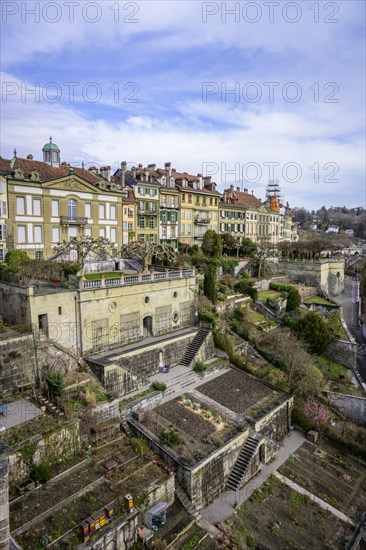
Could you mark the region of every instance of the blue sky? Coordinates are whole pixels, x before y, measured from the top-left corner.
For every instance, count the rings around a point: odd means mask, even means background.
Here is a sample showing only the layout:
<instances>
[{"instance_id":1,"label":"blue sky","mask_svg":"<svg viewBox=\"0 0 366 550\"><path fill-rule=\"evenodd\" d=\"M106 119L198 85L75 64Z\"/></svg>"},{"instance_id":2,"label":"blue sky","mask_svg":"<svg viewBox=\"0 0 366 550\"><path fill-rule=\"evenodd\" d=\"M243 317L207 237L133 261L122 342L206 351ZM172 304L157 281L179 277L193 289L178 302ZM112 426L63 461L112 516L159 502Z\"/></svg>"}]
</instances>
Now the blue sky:
<instances>
[{"instance_id":1,"label":"blue sky","mask_svg":"<svg viewBox=\"0 0 366 550\"><path fill-rule=\"evenodd\" d=\"M2 50L1 155L9 158L15 146L19 156L33 155L41 160L41 148L51 134L60 148L62 159L67 162L117 166L121 161L164 164L168 160L179 170L212 175L221 190L231 184L248 188L262 199L269 176L278 179L285 197L291 205L312 208L335 205L365 205L365 2L357 1L201 2L197 0L120 2L105 0L101 2L20 2L3 0L2 5Z\"/></svg>"}]
</instances>

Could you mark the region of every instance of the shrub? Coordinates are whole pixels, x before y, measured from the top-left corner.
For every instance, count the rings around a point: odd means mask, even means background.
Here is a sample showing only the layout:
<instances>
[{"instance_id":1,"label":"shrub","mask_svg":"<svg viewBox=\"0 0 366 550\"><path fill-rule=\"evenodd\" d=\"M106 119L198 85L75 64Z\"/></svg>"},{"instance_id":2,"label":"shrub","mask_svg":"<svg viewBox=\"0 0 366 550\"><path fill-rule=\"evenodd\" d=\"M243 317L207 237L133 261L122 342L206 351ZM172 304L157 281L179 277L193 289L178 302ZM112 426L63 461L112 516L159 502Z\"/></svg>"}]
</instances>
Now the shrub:
<instances>
[{"instance_id":1,"label":"shrub","mask_svg":"<svg viewBox=\"0 0 366 550\"><path fill-rule=\"evenodd\" d=\"M132 438L131 441L132 446L141 458L145 458L145 457L148 453L150 448L149 447L148 443L144 440L136 437L137 438Z\"/></svg>"},{"instance_id":2,"label":"shrub","mask_svg":"<svg viewBox=\"0 0 366 550\"><path fill-rule=\"evenodd\" d=\"M49 464L43 463L37 464L39 465L34 464L31 471L30 476L36 483L44 484L45 483L51 479L51 468Z\"/></svg>"},{"instance_id":3,"label":"shrub","mask_svg":"<svg viewBox=\"0 0 366 550\"><path fill-rule=\"evenodd\" d=\"M193 369L196 372L200 373L205 371L207 367L206 367L202 361L196 361L194 366Z\"/></svg>"},{"instance_id":4,"label":"shrub","mask_svg":"<svg viewBox=\"0 0 366 550\"><path fill-rule=\"evenodd\" d=\"M167 386L165 383L157 381L153 381L152 384L153 389L157 391L161 391L164 392L166 390Z\"/></svg>"},{"instance_id":5,"label":"shrub","mask_svg":"<svg viewBox=\"0 0 366 550\"><path fill-rule=\"evenodd\" d=\"M301 297L297 289L293 288L288 291L288 293L286 309L287 312L296 311L299 306L300 306L301 302Z\"/></svg>"},{"instance_id":6,"label":"shrub","mask_svg":"<svg viewBox=\"0 0 366 550\"><path fill-rule=\"evenodd\" d=\"M51 398L61 396L64 386L64 379L62 373L58 371L55 372L47 371L44 376L44 380L46 381Z\"/></svg>"},{"instance_id":7,"label":"shrub","mask_svg":"<svg viewBox=\"0 0 366 550\"><path fill-rule=\"evenodd\" d=\"M171 430L166 430L163 435L166 441L173 446L175 446L179 444L180 442L180 436L178 432L174 429L169 429Z\"/></svg>"}]
</instances>

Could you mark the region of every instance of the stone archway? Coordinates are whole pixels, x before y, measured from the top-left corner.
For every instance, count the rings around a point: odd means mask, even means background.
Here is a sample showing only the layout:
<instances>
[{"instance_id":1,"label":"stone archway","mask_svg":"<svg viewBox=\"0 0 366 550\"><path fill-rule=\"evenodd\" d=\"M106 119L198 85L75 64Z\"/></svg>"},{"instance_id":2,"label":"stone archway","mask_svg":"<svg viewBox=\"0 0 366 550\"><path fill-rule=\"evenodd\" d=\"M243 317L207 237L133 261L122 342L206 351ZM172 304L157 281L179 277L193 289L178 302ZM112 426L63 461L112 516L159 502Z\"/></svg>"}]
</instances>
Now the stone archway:
<instances>
[{"instance_id":1,"label":"stone archway","mask_svg":"<svg viewBox=\"0 0 366 550\"><path fill-rule=\"evenodd\" d=\"M258 455L259 453L259 460L260 464L265 464L266 460L266 454L265 443L262 443L259 448Z\"/></svg>"},{"instance_id":2,"label":"stone archway","mask_svg":"<svg viewBox=\"0 0 366 550\"><path fill-rule=\"evenodd\" d=\"M153 319L151 315L144 317L143 322L143 334L144 338L148 338L152 336L153 336Z\"/></svg>"}]
</instances>

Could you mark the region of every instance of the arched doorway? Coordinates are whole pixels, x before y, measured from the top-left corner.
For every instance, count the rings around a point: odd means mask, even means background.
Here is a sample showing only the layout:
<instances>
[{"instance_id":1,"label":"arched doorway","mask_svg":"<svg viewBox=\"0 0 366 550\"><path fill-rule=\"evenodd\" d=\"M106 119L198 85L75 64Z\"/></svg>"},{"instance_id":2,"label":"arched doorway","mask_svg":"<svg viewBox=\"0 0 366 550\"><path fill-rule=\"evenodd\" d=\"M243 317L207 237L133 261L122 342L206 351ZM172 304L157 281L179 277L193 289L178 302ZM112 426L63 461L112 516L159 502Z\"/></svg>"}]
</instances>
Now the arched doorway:
<instances>
[{"instance_id":1,"label":"arched doorway","mask_svg":"<svg viewBox=\"0 0 366 550\"><path fill-rule=\"evenodd\" d=\"M261 464L265 464L265 443L262 443L259 448L259 460Z\"/></svg>"},{"instance_id":2,"label":"arched doorway","mask_svg":"<svg viewBox=\"0 0 366 550\"><path fill-rule=\"evenodd\" d=\"M152 316L146 316L143 320L143 334L144 338L147 338L153 336L153 321Z\"/></svg>"}]
</instances>

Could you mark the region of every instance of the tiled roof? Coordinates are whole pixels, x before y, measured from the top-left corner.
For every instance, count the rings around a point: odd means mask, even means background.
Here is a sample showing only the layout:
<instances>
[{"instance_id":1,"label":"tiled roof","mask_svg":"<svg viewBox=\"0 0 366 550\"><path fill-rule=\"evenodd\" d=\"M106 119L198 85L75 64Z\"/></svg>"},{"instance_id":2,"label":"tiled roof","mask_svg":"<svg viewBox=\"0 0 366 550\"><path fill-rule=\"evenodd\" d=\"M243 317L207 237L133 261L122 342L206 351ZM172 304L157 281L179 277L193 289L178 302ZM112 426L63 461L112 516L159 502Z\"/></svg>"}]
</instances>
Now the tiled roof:
<instances>
[{"instance_id":1,"label":"tiled roof","mask_svg":"<svg viewBox=\"0 0 366 550\"><path fill-rule=\"evenodd\" d=\"M68 175L70 167L69 165L65 165L58 167L54 167L42 161L38 161L33 159L16 158L14 163L12 166L10 160L0 157L0 171L10 174L14 172L16 168L20 168L23 171L25 179L30 179L30 175L33 170L37 170L40 177L40 182L45 182ZM102 180L105 181L102 177L91 172L81 168L73 167L73 173L88 182L95 185Z\"/></svg>"},{"instance_id":2,"label":"tiled roof","mask_svg":"<svg viewBox=\"0 0 366 550\"><path fill-rule=\"evenodd\" d=\"M262 201L253 195L247 192L243 192L236 190L230 189L224 190L224 192L228 200L228 204L232 204L249 208L258 208L264 205Z\"/></svg>"}]
</instances>

